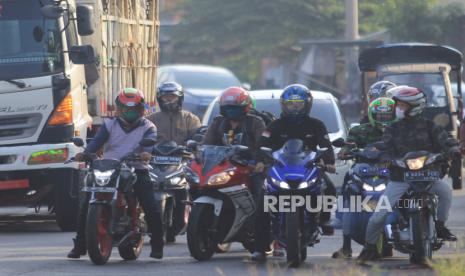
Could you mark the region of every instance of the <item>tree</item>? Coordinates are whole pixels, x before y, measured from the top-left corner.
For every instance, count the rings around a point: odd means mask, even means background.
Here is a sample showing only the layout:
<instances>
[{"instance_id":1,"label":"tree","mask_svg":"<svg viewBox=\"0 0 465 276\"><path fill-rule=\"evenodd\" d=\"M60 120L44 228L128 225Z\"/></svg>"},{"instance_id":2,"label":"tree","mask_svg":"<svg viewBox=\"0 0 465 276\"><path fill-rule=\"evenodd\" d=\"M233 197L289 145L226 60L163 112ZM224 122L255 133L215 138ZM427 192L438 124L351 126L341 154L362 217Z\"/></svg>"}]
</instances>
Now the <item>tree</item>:
<instances>
[{"instance_id":1,"label":"tree","mask_svg":"<svg viewBox=\"0 0 465 276\"><path fill-rule=\"evenodd\" d=\"M175 45L175 52L181 59L196 62L217 64L230 68L243 80L256 84L260 73L260 62L265 57L276 57L284 61L290 59L296 53L292 51L301 39L311 38L318 39L344 39L344 0L185 0L180 0L185 16L181 25L173 34L172 38ZM436 0L359 0L359 27L361 36L384 29L388 29L394 41L413 41L442 43L447 35L458 33L457 22L463 12L455 7L436 7Z\"/></svg>"}]
</instances>

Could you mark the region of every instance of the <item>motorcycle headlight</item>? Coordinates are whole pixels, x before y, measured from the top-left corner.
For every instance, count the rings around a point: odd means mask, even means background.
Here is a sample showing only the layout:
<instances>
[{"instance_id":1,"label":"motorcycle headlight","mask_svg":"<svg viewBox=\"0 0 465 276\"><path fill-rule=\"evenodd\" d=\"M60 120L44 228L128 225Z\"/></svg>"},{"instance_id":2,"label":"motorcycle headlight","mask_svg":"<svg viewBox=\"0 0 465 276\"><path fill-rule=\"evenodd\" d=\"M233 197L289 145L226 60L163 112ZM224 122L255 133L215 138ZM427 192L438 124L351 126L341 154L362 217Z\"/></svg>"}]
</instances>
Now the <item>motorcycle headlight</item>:
<instances>
[{"instance_id":1,"label":"motorcycle headlight","mask_svg":"<svg viewBox=\"0 0 465 276\"><path fill-rule=\"evenodd\" d=\"M423 168L425 162L427 158L427 156L423 156L414 159L410 159L406 160L407 165L410 170L418 170L422 168Z\"/></svg>"},{"instance_id":2,"label":"motorcycle headlight","mask_svg":"<svg viewBox=\"0 0 465 276\"><path fill-rule=\"evenodd\" d=\"M180 180L181 182L181 177L174 177L170 179L170 181L172 185L176 185L179 184Z\"/></svg>"},{"instance_id":3,"label":"motorcycle headlight","mask_svg":"<svg viewBox=\"0 0 465 276\"><path fill-rule=\"evenodd\" d=\"M381 192L379 191L384 191L386 189L386 185L387 184L383 183L378 185L374 188L374 191Z\"/></svg>"},{"instance_id":4,"label":"motorcycle headlight","mask_svg":"<svg viewBox=\"0 0 465 276\"><path fill-rule=\"evenodd\" d=\"M110 181L111 177L115 170L111 170L103 171L94 170L95 181L97 185L102 186L103 186L107 185Z\"/></svg>"},{"instance_id":5,"label":"motorcycle headlight","mask_svg":"<svg viewBox=\"0 0 465 276\"><path fill-rule=\"evenodd\" d=\"M363 184L363 189L366 191L373 191L374 190L372 186L366 183Z\"/></svg>"},{"instance_id":6,"label":"motorcycle headlight","mask_svg":"<svg viewBox=\"0 0 465 276\"><path fill-rule=\"evenodd\" d=\"M210 177L207 184L210 185L223 185L227 183L231 178L231 176L235 173L232 171L228 171L230 172L224 172L216 174Z\"/></svg>"},{"instance_id":7,"label":"motorcycle headlight","mask_svg":"<svg viewBox=\"0 0 465 276\"><path fill-rule=\"evenodd\" d=\"M280 181L273 178L271 178L272 184L279 187L283 189L290 189L290 188L289 184L283 181ZM302 182L299 186L303 184Z\"/></svg>"},{"instance_id":8,"label":"motorcycle headlight","mask_svg":"<svg viewBox=\"0 0 465 276\"><path fill-rule=\"evenodd\" d=\"M190 184L199 184L200 180L199 176L194 172L190 169L188 169L184 172L186 172L186 179L189 183Z\"/></svg>"}]
</instances>

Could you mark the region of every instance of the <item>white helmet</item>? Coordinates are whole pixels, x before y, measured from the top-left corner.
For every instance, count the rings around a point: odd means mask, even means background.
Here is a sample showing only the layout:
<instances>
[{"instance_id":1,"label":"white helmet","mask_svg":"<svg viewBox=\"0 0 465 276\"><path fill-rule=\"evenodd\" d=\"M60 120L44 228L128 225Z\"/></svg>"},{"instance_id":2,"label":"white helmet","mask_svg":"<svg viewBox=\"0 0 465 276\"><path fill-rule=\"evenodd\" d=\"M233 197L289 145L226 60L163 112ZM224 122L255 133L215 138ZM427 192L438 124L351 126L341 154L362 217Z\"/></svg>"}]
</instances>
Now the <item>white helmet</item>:
<instances>
[{"instance_id":1,"label":"white helmet","mask_svg":"<svg viewBox=\"0 0 465 276\"><path fill-rule=\"evenodd\" d=\"M397 86L388 90L387 93L388 97L392 97L393 100L398 101L404 102L410 105L410 109L407 111L406 115L413 117L423 112L423 111L426 106L426 95L421 89L413 87L403 85L401 86Z\"/></svg>"}]
</instances>

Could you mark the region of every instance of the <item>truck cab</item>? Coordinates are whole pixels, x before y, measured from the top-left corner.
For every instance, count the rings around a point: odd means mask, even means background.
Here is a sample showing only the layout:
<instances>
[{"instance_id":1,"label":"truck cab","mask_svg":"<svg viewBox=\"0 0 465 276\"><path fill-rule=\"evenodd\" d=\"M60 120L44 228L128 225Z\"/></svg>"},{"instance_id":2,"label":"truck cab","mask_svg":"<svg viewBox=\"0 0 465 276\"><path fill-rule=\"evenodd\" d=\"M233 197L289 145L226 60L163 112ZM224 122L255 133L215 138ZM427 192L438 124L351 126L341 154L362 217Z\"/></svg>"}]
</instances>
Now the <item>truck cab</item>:
<instances>
[{"instance_id":1,"label":"truck cab","mask_svg":"<svg viewBox=\"0 0 465 276\"><path fill-rule=\"evenodd\" d=\"M0 33L2 40L0 44L0 214L7 214L54 213L59 226L65 231L75 228L83 164L64 162L81 150L70 141L77 136L86 141L102 123L105 118L114 116L115 109L114 101L119 91L125 87L136 87L144 92L148 112L154 112L158 55L159 22L158 17L158 0L131 1L71 0L2 0L0 4Z\"/></svg>"},{"instance_id":2,"label":"truck cab","mask_svg":"<svg viewBox=\"0 0 465 276\"><path fill-rule=\"evenodd\" d=\"M362 95L364 99L363 103L367 105L367 92L371 84L379 80L387 80L399 85L407 85L420 88L427 95L427 106L422 115L430 119L449 132L451 136L458 139L458 129L463 117L462 110L463 106L461 92L462 54L457 50L451 47L419 43L403 43L401 44L388 44L362 51L359 58L359 67L362 72ZM454 188L462 188L461 160L453 160L449 174L452 178ZM456 85L456 89L451 88L451 78ZM365 105L363 111L367 110Z\"/></svg>"}]
</instances>

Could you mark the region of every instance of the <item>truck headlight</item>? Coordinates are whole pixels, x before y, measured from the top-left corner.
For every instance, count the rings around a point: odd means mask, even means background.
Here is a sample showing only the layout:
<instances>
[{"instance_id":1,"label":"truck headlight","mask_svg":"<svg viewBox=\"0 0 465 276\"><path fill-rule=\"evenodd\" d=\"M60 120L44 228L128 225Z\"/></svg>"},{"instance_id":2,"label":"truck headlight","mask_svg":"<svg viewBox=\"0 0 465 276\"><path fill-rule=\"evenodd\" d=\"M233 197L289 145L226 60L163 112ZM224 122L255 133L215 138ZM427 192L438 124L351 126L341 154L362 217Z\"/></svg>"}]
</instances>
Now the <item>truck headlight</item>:
<instances>
[{"instance_id":1,"label":"truck headlight","mask_svg":"<svg viewBox=\"0 0 465 276\"><path fill-rule=\"evenodd\" d=\"M95 181L97 185L102 186L103 186L107 185L110 181L111 177L115 170L111 170L103 171L94 170Z\"/></svg>"},{"instance_id":2,"label":"truck headlight","mask_svg":"<svg viewBox=\"0 0 465 276\"><path fill-rule=\"evenodd\" d=\"M61 163L65 162L68 158L69 153L67 148L63 148L59 149L52 149L40 151L32 153L29 159L27 164L30 165L46 164L53 163Z\"/></svg>"}]
</instances>

